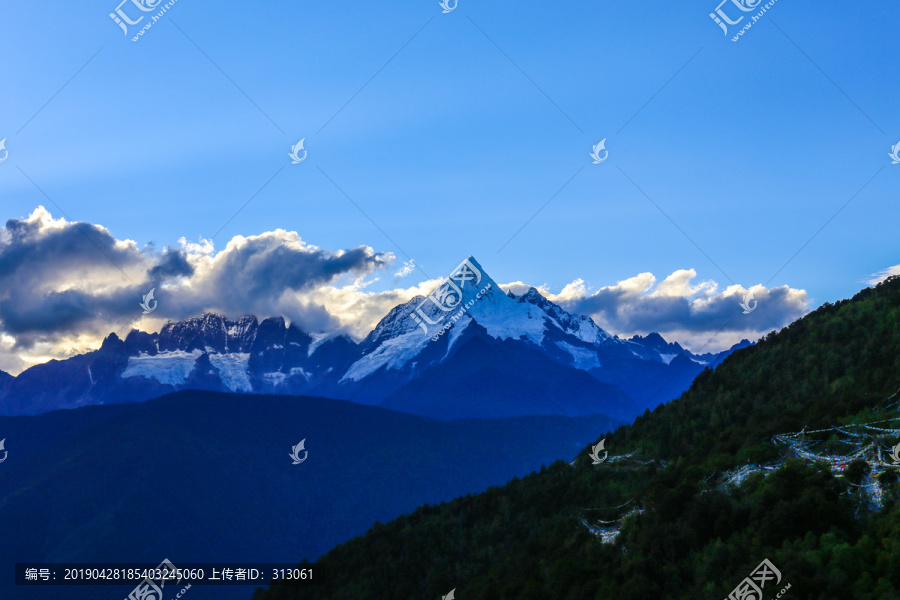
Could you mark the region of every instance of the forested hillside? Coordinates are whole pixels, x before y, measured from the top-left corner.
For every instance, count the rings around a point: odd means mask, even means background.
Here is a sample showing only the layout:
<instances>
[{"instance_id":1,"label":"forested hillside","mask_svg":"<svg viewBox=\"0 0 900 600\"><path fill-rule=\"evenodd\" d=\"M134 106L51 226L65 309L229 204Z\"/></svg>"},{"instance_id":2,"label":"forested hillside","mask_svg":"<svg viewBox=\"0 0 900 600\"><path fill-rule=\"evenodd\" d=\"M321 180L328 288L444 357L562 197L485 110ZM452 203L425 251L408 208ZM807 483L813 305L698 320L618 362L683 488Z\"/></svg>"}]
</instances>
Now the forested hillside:
<instances>
[{"instance_id":1,"label":"forested hillside","mask_svg":"<svg viewBox=\"0 0 900 600\"><path fill-rule=\"evenodd\" d=\"M606 436L609 459L596 466L585 449L571 465L561 461L518 481L436 506L425 506L334 549L320 559L332 584L312 587L275 586L254 596L254 600L440 598L452 589L460 600L602 599L621 600L725 598L766 558L781 572L780 583L765 586L764 597L773 598L788 584L784 599L900 599L900 514L896 466L872 468L899 439L890 432L900 427L900 277L894 277L847 300L825 305L785 329L731 355L714 371L705 371L684 395ZM855 459L844 466L809 459L811 453L793 453L773 436L791 434L797 439L840 425L823 446L840 447L839 431L851 436L851 448L841 451ZM726 484L728 474L747 464L747 476Z\"/></svg>"}]
</instances>

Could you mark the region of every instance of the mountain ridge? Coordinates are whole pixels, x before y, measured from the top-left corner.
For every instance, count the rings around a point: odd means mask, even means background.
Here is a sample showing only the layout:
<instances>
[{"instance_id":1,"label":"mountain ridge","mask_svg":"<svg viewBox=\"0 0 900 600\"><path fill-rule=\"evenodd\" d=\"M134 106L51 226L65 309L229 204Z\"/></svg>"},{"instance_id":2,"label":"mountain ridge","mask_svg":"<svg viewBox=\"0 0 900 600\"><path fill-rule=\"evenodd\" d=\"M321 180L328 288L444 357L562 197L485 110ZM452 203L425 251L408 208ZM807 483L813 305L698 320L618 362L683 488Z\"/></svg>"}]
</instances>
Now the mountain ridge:
<instances>
[{"instance_id":1,"label":"mountain ridge","mask_svg":"<svg viewBox=\"0 0 900 600\"><path fill-rule=\"evenodd\" d=\"M132 329L122 340L112 332L96 351L34 366L11 379L0 376L0 415L37 414L54 409L144 400L184 388L249 393L312 394L376 405L385 402L404 406L415 415L417 407L402 399L404 389L433 390L427 380L441 364L451 369L461 358L457 342L477 335L499 352L505 347L507 357L494 365L500 378L510 382L523 374L510 356L538 352L544 359L527 359L535 372L549 374L544 379L528 374L535 386L526 396L520 415L543 402L542 415L566 410L565 401L543 391L581 381L576 394L598 394L597 409L608 410L618 418L629 420L644 410L678 395L705 366L715 367L731 351L695 356L676 343L669 343L657 334L623 340L601 329L587 316L571 314L532 287L519 295L503 291L471 255L427 297L418 296L391 309L364 339L357 343L346 335L308 333L281 317L258 318L249 314L233 320L211 312L166 324L155 334ZM483 412L453 414L449 403L435 413L434 408L419 412L463 419ZM690 360L671 364L678 355ZM600 384L584 379L585 373Z\"/></svg>"}]
</instances>

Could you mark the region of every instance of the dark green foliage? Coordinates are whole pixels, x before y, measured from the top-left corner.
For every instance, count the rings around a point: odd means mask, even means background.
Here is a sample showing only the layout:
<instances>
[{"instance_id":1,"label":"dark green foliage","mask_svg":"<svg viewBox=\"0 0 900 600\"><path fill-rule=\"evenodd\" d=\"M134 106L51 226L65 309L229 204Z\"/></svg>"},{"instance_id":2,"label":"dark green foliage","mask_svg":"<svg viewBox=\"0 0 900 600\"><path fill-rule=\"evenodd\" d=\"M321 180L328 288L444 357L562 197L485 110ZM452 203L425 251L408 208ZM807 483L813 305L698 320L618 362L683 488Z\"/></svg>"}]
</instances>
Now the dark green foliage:
<instances>
[{"instance_id":1,"label":"dark green foliage","mask_svg":"<svg viewBox=\"0 0 900 600\"><path fill-rule=\"evenodd\" d=\"M861 485L864 479L868 476L871 471L870 465L865 460L853 460L847 467L845 474L846 479L855 485Z\"/></svg>"},{"instance_id":2,"label":"dark green foliage","mask_svg":"<svg viewBox=\"0 0 900 600\"><path fill-rule=\"evenodd\" d=\"M740 465L779 460L781 450L771 438L775 434L897 416L896 397L885 403L900 387L900 277L895 277L848 300L825 305L803 319L726 359L715 371L704 371L684 395L608 435L606 445L613 455L636 451L643 457L668 460L668 468L608 463L595 467L583 452L573 467L560 461L520 480L436 506L425 506L334 549L320 559L334 584L312 588L273 587L254 596L255 600L439 598L454 588L459 599L621 600L723 598L766 557L778 567L791 588L784 598L828 600L867 599L900 600L900 511L896 503L898 480L892 471L877 478L886 493L884 509L873 513L861 507L857 485L867 476L867 465L851 463L844 478L835 478L826 466L791 459L775 471L750 475L738 489L723 489L706 482L712 475ZM602 544L580 521L613 520L636 506L644 511L627 518L614 544ZM778 590L766 588L766 597L774 597Z\"/></svg>"}]
</instances>

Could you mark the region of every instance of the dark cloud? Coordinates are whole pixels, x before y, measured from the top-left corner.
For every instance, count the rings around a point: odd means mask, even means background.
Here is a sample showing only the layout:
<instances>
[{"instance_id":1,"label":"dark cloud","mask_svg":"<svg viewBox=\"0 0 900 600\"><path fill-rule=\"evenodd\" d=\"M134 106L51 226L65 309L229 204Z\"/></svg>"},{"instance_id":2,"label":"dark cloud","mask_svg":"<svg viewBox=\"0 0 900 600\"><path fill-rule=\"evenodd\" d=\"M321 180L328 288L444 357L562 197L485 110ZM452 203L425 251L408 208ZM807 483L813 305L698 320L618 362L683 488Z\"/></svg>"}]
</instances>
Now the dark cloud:
<instances>
[{"instance_id":1,"label":"dark cloud","mask_svg":"<svg viewBox=\"0 0 900 600\"><path fill-rule=\"evenodd\" d=\"M184 251L170 248L166 248L155 265L148 272L148 276L151 281L163 283L167 280L182 276L190 277L194 272L194 268L188 261L187 255Z\"/></svg>"},{"instance_id":2,"label":"dark cloud","mask_svg":"<svg viewBox=\"0 0 900 600\"><path fill-rule=\"evenodd\" d=\"M0 236L0 326L2 332L16 336L17 344L28 347L41 335L71 333L101 315L115 315L125 312L125 294L134 281L128 276L140 273L146 260L133 244L116 241L103 227L84 223L69 223L54 219L42 208L38 208L27 220L9 219Z\"/></svg>"},{"instance_id":3,"label":"dark cloud","mask_svg":"<svg viewBox=\"0 0 900 600\"><path fill-rule=\"evenodd\" d=\"M119 270L123 270L140 261L140 256L133 247L126 244L117 244L115 239L102 227L84 223L69 223L61 226L61 221L52 221L49 213L36 211L28 220L11 219L7 221L4 236L0 237L0 280L10 278L26 281L33 280L35 269L45 274L54 275L85 265L85 260L102 259L107 267Z\"/></svg>"},{"instance_id":4,"label":"dark cloud","mask_svg":"<svg viewBox=\"0 0 900 600\"><path fill-rule=\"evenodd\" d=\"M287 290L302 291L328 283L340 276L347 274L366 274L386 264L386 256L381 253L375 253L366 246L333 253L294 243L300 240L295 234L279 230L248 238L240 238L237 243L232 242L218 258L204 282L214 289L229 289L231 295L245 302L260 297L276 297Z\"/></svg>"},{"instance_id":5,"label":"dark cloud","mask_svg":"<svg viewBox=\"0 0 900 600\"><path fill-rule=\"evenodd\" d=\"M220 252L215 253L210 242L192 244L182 241L183 248L166 248L160 253L149 247L140 250L134 242L115 239L107 229L96 225L55 220L42 206L26 219L10 219L0 231L0 334L14 337L16 348L30 348L35 344L80 335L101 335L137 322L144 316L138 302L152 289L158 303L152 317L177 320L207 311L219 311L231 317L251 313L262 317L280 314L311 327L334 328L340 325L324 306L303 300L303 295L345 276L362 277L390 262L393 257L364 246L333 252L307 245L296 233L279 230L249 237L236 237Z\"/></svg>"},{"instance_id":6,"label":"dark cloud","mask_svg":"<svg viewBox=\"0 0 900 600\"><path fill-rule=\"evenodd\" d=\"M746 290L739 293L725 293L706 298L659 296L644 294L635 295L616 288L605 288L590 296L563 302L567 309L580 314L588 314L620 331L637 331L654 332L678 331L747 330L767 331L790 323L807 312L807 299L805 293L784 286L770 289L754 289L754 296L747 305L752 311L746 314L741 306Z\"/></svg>"}]
</instances>

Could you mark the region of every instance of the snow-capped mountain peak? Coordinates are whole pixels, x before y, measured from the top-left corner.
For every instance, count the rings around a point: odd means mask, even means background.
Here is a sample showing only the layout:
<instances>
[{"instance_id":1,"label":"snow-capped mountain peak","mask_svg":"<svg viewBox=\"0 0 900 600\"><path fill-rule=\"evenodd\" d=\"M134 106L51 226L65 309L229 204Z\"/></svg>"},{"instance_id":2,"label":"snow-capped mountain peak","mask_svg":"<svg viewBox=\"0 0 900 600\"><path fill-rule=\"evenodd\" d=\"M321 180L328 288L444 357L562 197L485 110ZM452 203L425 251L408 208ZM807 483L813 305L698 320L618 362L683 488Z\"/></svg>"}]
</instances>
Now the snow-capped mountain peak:
<instances>
[{"instance_id":1,"label":"snow-capped mountain peak","mask_svg":"<svg viewBox=\"0 0 900 600\"><path fill-rule=\"evenodd\" d=\"M513 295L517 302L531 304L539 308L548 319L561 330L589 344L596 346L602 343L617 341L613 336L595 324L590 317L582 315L573 315L545 297L535 287L530 287L525 293L517 297Z\"/></svg>"},{"instance_id":2,"label":"snow-capped mountain peak","mask_svg":"<svg viewBox=\"0 0 900 600\"><path fill-rule=\"evenodd\" d=\"M471 255L465 260L426 297L417 296L407 302L392 309L378 324L362 343L362 356L350 366L340 381L359 381L383 367L390 369L401 369L413 358L417 356L431 343L435 342L450 329L457 328L456 335L471 322L471 313L486 319L493 315L516 309L516 303L508 298Z\"/></svg>"},{"instance_id":3,"label":"snow-capped mountain peak","mask_svg":"<svg viewBox=\"0 0 900 600\"><path fill-rule=\"evenodd\" d=\"M600 328L588 317L572 315L542 296L534 287L521 296L505 293L473 256L468 256L427 298L417 297L393 309L376 327L363 343L364 354L351 365L342 380L358 381L383 368L399 370L425 350L430 344L439 343L443 336L447 337L445 358L466 329L474 323L483 328L487 335L498 340L521 340L539 348L545 346L548 333L566 345L564 349L580 365L599 366L599 362L584 355L583 346L595 346L615 339Z\"/></svg>"}]
</instances>

